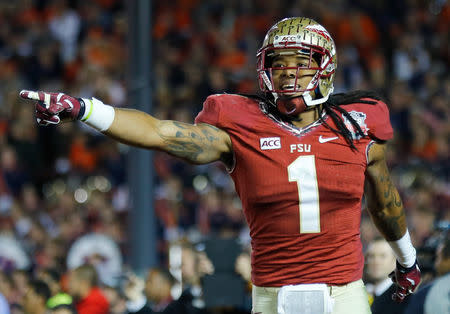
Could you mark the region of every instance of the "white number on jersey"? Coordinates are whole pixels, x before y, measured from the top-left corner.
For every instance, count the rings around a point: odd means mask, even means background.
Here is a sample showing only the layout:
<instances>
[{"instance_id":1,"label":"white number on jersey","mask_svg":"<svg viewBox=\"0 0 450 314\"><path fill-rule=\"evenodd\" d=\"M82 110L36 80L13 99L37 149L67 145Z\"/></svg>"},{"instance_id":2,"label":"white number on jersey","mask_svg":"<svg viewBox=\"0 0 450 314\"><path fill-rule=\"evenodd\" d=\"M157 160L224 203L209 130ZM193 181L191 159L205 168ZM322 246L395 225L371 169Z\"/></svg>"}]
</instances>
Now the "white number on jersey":
<instances>
[{"instance_id":1,"label":"white number on jersey","mask_svg":"<svg viewBox=\"0 0 450 314\"><path fill-rule=\"evenodd\" d=\"M315 163L315 155L305 155L304 156L300 156L288 166L288 176L289 182L296 182L298 188L299 206L300 228L300 233L320 233L320 220L319 197L318 187Z\"/></svg>"}]
</instances>

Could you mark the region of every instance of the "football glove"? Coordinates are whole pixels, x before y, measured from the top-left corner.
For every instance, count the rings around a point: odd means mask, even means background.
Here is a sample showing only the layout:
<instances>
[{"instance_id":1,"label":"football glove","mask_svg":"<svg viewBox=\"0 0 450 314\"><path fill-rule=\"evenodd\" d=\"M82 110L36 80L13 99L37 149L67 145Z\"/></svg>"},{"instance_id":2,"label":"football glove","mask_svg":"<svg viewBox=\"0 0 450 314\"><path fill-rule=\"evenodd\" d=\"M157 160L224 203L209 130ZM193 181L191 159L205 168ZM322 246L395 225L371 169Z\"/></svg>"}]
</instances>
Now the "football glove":
<instances>
[{"instance_id":1,"label":"football glove","mask_svg":"<svg viewBox=\"0 0 450 314\"><path fill-rule=\"evenodd\" d=\"M38 91L21 90L20 95L23 99L34 101L36 115L36 119L39 125L59 124L62 121L71 121L80 119L83 115L85 106L82 100L70 96L63 93L57 93Z\"/></svg>"},{"instance_id":2,"label":"football glove","mask_svg":"<svg viewBox=\"0 0 450 314\"><path fill-rule=\"evenodd\" d=\"M421 273L418 265L416 260L413 266L408 268L404 267L397 262L396 263L396 269L388 275L396 286L395 292L392 295L392 299L397 302L402 302L405 298L407 296L413 293L417 288L421 280Z\"/></svg>"}]
</instances>

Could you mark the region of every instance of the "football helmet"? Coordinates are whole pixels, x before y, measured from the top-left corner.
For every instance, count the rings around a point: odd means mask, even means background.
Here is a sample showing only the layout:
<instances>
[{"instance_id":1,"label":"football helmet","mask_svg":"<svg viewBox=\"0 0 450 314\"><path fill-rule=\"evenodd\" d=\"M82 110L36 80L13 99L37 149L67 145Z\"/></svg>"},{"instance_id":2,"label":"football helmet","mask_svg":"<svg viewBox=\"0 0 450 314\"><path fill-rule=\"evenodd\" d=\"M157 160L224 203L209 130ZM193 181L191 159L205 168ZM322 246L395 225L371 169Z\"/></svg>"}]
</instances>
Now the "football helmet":
<instances>
[{"instance_id":1,"label":"football helmet","mask_svg":"<svg viewBox=\"0 0 450 314\"><path fill-rule=\"evenodd\" d=\"M265 36L263 43L257 54L257 69L259 86L262 92L273 94L274 99L274 103L279 111L285 115L294 116L311 107L325 102L333 91L333 86L334 76L337 65L336 48L334 42L329 33L324 27L315 21L309 18L299 17L292 17L283 19L272 26ZM310 59L307 66L289 67L276 68L272 66L272 61L277 55L297 53ZM280 70L282 69L290 69L296 72L295 82L291 89L278 89L274 85L272 74L273 70ZM316 71L307 87L303 88L296 83L299 78L299 71L304 69ZM317 65L313 64L313 59Z\"/></svg>"}]
</instances>

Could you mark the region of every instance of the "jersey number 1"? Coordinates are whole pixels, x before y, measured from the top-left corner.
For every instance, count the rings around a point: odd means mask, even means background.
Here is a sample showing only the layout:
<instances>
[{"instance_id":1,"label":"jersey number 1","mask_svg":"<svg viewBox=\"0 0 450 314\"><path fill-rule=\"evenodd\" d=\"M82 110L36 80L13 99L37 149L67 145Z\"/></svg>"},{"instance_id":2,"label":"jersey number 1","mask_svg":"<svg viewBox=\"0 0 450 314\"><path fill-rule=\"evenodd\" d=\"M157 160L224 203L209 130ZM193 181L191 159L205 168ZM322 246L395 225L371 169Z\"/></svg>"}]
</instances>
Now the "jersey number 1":
<instances>
[{"instance_id":1,"label":"jersey number 1","mask_svg":"<svg viewBox=\"0 0 450 314\"><path fill-rule=\"evenodd\" d=\"M288 166L288 176L289 182L296 182L298 188L299 206L300 228L300 233L320 233L320 220L319 197L318 187L315 163L315 155L305 155L304 156L300 156Z\"/></svg>"}]
</instances>

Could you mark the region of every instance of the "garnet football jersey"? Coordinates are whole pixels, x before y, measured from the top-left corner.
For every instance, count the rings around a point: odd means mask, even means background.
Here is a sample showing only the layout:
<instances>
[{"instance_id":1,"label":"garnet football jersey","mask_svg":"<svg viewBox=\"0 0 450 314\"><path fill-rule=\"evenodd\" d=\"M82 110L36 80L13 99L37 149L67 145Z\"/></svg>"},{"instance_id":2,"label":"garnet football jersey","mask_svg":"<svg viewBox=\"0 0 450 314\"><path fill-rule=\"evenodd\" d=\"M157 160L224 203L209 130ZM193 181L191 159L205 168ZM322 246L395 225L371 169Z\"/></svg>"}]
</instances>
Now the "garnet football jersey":
<instances>
[{"instance_id":1,"label":"garnet football jersey","mask_svg":"<svg viewBox=\"0 0 450 314\"><path fill-rule=\"evenodd\" d=\"M231 138L235 163L230 173L241 201L252 239L252 280L255 285L275 287L292 284L310 283L345 284L362 278L363 262L362 245L360 241L360 228L361 206L367 162L367 151L372 137L385 141L393 136L386 105L381 102L371 105L357 103L343 106L369 136L361 138L354 133L356 150L352 150L342 136L335 133L320 121L300 129L279 120L268 112L265 104L254 99L238 95L222 94L208 97L194 122L211 124L227 132ZM330 117L324 115L323 119L331 126L337 128ZM352 131L352 125L344 118L345 125Z\"/></svg>"}]
</instances>

